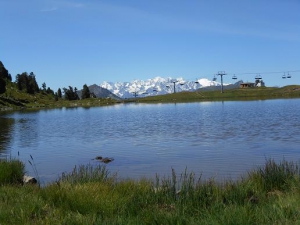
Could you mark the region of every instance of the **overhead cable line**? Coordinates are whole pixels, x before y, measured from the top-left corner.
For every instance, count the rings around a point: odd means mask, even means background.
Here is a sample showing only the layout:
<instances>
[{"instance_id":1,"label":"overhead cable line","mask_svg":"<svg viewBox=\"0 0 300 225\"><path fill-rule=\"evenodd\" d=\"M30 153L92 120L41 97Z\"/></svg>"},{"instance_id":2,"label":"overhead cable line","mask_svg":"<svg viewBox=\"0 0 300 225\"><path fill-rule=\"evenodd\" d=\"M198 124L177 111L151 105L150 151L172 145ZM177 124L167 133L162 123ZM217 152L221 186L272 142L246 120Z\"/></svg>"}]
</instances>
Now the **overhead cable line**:
<instances>
[{"instance_id":1,"label":"overhead cable line","mask_svg":"<svg viewBox=\"0 0 300 225\"><path fill-rule=\"evenodd\" d=\"M255 74L271 74L282 73L280 74L287 72L291 73L294 72L300 72L300 70L287 70L283 71L269 72L254 72L238 73L234 73L234 75L240 75Z\"/></svg>"}]
</instances>

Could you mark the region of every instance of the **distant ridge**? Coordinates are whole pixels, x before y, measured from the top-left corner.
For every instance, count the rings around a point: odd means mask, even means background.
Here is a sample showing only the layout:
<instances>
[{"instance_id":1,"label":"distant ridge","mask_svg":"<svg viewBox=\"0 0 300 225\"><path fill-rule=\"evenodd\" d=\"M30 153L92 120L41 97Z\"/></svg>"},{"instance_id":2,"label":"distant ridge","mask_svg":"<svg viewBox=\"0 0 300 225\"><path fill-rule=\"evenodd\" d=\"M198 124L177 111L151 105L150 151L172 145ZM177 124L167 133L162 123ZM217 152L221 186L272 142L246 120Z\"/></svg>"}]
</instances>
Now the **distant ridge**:
<instances>
[{"instance_id":1,"label":"distant ridge","mask_svg":"<svg viewBox=\"0 0 300 225\"><path fill-rule=\"evenodd\" d=\"M120 100L121 98L114 94L110 91L105 88L99 86L95 84L89 86L88 87L90 91L90 93L94 93L96 96L96 97L101 98L111 98L116 100ZM81 97L82 90L78 90L80 91L77 91L78 96Z\"/></svg>"},{"instance_id":2,"label":"distant ridge","mask_svg":"<svg viewBox=\"0 0 300 225\"><path fill-rule=\"evenodd\" d=\"M224 85L224 90L227 90L240 88L240 84L244 82L241 80L233 84ZM220 90L220 86L209 86L201 88L202 91L207 91Z\"/></svg>"},{"instance_id":3,"label":"distant ridge","mask_svg":"<svg viewBox=\"0 0 300 225\"><path fill-rule=\"evenodd\" d=\"M116 83L104 81L100 86L108 90L117 96L121 98L131 98L135 96L138 97L142 97L172 93L174 92L174 82L175 80L175 88L176 92L189 91L193 91L206 88L211 88L211 90L220 88L221 83L204 78L198 79L194 81L187 81L182 78L178 78L174 79L170 77L168 78L154 77L156 78L144 80L134 80L131 82L116 82ZM226 83L223 87L230 85Z\"/></svg>"}]
</instances>

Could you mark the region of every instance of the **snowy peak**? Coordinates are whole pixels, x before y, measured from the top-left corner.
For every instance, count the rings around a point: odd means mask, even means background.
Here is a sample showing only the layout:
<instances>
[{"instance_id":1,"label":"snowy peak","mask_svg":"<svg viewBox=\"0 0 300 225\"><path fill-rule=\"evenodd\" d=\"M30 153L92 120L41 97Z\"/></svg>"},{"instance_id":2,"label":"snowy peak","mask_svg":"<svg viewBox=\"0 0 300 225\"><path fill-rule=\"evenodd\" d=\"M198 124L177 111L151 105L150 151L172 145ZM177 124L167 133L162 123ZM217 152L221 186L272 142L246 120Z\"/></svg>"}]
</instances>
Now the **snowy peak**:
<instances>
[{"instance_id":1,"label":"snowy peak","mask_svg":"<svg viewBox=\"0 0 300 225\"><path fill-rule=\"evenodd\" d=\"M197 79L196 81L187 81L182 78L178 78L174 79L170 77L166 78L156 77L152 79L142 80L134 80L131 82L119 82L115 83L109 82L104 81L99 87L106 88L114 94L122 98L130 98L135 96L142 97L154 95L160 95L174 92L174 87L176 92L187 91L194 91L200 88L212 86L220 86L220 83L206 79L206 78Z\"/></svg>"}]
</instances>

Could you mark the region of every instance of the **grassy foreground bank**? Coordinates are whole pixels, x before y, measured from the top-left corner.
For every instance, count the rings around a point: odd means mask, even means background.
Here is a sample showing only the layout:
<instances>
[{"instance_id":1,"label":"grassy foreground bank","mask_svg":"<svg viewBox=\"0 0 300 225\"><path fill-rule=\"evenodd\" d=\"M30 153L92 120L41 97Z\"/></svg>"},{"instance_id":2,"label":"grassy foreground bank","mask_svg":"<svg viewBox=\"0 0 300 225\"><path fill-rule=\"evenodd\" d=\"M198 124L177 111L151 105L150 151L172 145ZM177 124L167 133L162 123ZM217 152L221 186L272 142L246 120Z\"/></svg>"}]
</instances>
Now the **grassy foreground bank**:
<instances>
[{"instance_id":1,"label":"grassy foreground bank","mask_svg":"<svg viewBox=\"0 0 300 225\"><path fill-rule=\"evenodd\" d=\"M278 163L272 160L267 160L264 166L251 171L237 182L227 181L218 184L212 180L203 181L192 173L186 172L178 176L173 172L171 178L158 178L154 181L142 179L138 181L128 180L118 180L117 176L110 174L104 166L93 167L89 165L77 167L69 174L63 174L58 181L41 188L36 185L23 185L19 183L25 169L23 163L16 160L0 161L0 224L300 224L300 179L298 165L292 162L283 161Z\"/></svg>"}]
</instances>

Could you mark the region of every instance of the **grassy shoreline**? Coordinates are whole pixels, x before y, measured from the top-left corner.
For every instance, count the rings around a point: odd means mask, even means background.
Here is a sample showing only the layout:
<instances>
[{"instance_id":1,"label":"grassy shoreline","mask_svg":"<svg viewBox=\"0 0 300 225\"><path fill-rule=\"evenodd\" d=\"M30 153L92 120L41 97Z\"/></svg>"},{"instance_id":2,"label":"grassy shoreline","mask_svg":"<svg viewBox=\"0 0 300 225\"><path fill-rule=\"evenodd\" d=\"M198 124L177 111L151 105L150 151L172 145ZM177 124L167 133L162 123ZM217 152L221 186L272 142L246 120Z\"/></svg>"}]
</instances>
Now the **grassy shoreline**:
<instances>
[{"instance_id":1,"label":"grassy shoreline","mask_svg":"<svg viewBox=\"0 0 300 225\"><path fill-rule=\"evenodd\" d=\"M95 167L89 165L75 167L72 173L62 175L60 179L42 188L35 185L21 185L16 178L11 181L8 177L18 177L23 170L20 162L16 160L0 162L0 177L6 177L0 181L0 224L298 224L300 220L300 178L298 164L291 162L284 161L279 162L269 159L264 166L250 171L239 180L234 182L229 180L217 184L213 179L201 180L192 172L185 171L178 177L174 170L171 177L161 178L157 176L156 180L141 179L137 181L131 180L118 180L117 176L108 172L104 165Z\"/></svg>"},{"instance_id":2,"label":"grassy shoreline","mask_svg":"<svg viewBox=\"0 0 300 225\"><path fill-rule=\"evenodd\" d=\"M157 176L156 180L141 179L137 180L119 180L117 175L111 174L104 166L94 167L87 165L76 167L70 174L62 174L60 179L43 187L36 185L22 185L22 177L24 173L24 164L17 160L5 160L0 162L0 224L300 224L300 175L298 165L292 162L267 160L265 166L254 169L237 181L227 180L221 183L216 183L213 179L203 180L191 172L185 171L179 176L172 170L172 176L167 178ZM222 94L218 91L183 92L174 94L127 100L123 103L131 102L156 103L207 101L245 100L273 99L284 98L300 98L300 86L288 86L281 88L240 89L227 90ZM0 97L0 106L6 107L10 110L25 108L30 109L70 107L87 107L109 105L119 103L110 99L90 99L74 101L59 100L55 101L48 96L43 94L31 95L17 92L15 96L11 93L10 97Z\"/></svg>"},{"instance_id":3,"label":"grassy shoreline","mask_svg":"<svg viewBox=\"0 0 300 225\"><path fill-rule=\"evenodd\" d=\"M242 88L226 90L222 94L219 90L211 91L207 91L199 89L198 91L192 92L184 92L169 94L168 95L154 96L137 99L136 100L140 102L184 102L207 101L224 101L247 100L260 100L273 99L296 98L300 98L300 85L292 85L279 88L270 87L250 88Z\"/></svg>"},{"instance_id":4,"label":"grassy shoreline","mask_svg":"<svg viewBox=\"0 0 300 225\"><path fill-rule=\"evenodd\" d=\"M219 90L213 91L207 91L199 89L198 91L192 92L182 92L170 94L137 98L125 99L121 101L117 101L112 99L94 98L70 101L62 99L55 101L54 96L43 93L39 93L32 95L18 91L15 88L11 89L9 93L2 94L0 97L0 111L27 109L59 108L66 107L89 107L110 105L114 104L138 102L143 103L160 103L183 102L219 101L251 100L258 100L292 98L300 98L300 85L290 85L280 88L268 87L236 89L225 90L222 94Z\"/></svg>"}]
</instances>

